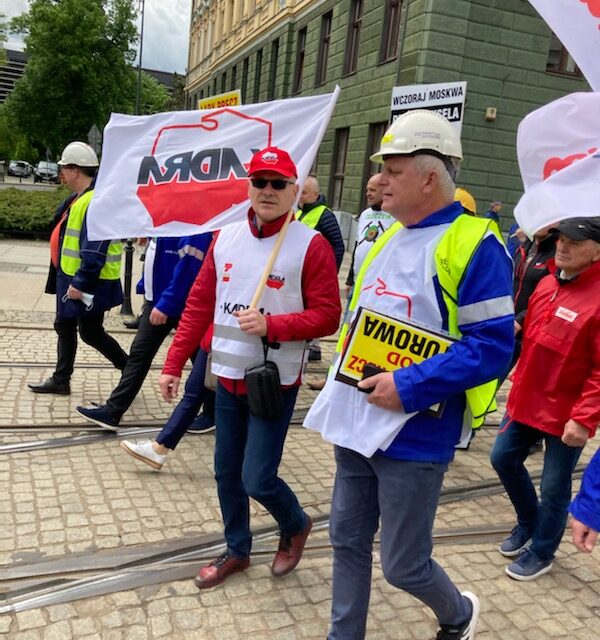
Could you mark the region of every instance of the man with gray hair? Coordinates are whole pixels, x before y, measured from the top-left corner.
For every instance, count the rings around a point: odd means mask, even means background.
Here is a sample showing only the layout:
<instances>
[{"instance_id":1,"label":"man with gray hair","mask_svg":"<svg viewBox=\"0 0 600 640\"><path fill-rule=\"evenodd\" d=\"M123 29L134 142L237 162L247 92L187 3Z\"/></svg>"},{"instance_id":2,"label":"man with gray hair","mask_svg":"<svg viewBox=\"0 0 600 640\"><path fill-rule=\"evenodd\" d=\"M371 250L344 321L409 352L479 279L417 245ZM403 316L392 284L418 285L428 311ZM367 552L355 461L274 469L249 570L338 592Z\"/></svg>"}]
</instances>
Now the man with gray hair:
<instances>
[{"instance_id":1,"label":"man with gray hair","mask_svg":"<svg viewBox=\"0 0 600 640\"><path fill-rule=\"evenodd\" d=\"M464 426L479 427L493 403L498 378L510 359L513 345L512 264L493 221L465 215L461 204L454 201L455 179L462 154L460 139L451 123L433 111L414 110L397 118L382 139L380 149L371 159L382 163L383 208L397 220L369 253L358 273L350 306L351 328L344 326L338 347L340 355L329 373L326 384L304 421L335 445L337 469L331 509L330 536L334 552L332 618L329 640L362 640L365 636L371 583L373 538L381 522L381 561L385 580L422 601L434 611L440 626L436 640L474 640L480 604L476 594L460 592L442 568L432 559L432 530L443 479Z\"/></svg>"}]
</instances>

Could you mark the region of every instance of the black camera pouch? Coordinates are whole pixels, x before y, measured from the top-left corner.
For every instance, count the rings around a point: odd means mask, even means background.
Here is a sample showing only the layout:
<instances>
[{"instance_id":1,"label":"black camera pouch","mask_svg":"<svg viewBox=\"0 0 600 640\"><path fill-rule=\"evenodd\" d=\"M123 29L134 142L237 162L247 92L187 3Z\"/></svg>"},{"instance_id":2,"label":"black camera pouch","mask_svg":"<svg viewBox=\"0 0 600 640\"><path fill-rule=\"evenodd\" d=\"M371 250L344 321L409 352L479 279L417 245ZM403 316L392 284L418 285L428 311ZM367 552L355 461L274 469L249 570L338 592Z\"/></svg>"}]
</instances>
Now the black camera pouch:
<instances>
[{"instance_id":1,"label":"black camera pouch","mask_svg":"<svg viewBox=\"0 0 600 640\"><path fill-rule=\"evenodd\" d=\"M266 359L268 346L264 341L264 362L247 368L244 374L244 379L247 389L247 395L250 413L254 416L273 419L280 418L283 412L283 397L278 369L275 363Z\"/></svg>"}]
</instances>

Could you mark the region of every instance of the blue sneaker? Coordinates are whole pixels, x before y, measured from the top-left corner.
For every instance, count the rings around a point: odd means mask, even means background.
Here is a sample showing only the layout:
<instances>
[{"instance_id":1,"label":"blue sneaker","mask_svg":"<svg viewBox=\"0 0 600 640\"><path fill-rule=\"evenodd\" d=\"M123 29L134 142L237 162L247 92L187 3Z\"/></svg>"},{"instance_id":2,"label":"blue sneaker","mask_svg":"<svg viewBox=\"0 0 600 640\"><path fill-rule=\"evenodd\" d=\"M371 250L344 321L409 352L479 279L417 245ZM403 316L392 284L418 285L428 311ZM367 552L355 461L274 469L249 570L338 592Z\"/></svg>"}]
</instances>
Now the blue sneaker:
<instances>
[{"instance_id":1,"label":"blue sneaker","mask_svg":"<svg viewBox=\"0 0 600 640\"><path fill-rule=\"evenodd\" d=\"M552 560L542 560L536 554L530 550L526 550L520 555L518 559L511 563L506 569L507 575L516 580L523 581L528 581L533 580L542 575L550 571L553 565Z\"/></svg>"},{"instance_id":2,"label":"blue sneaker","mask_svg":"<svg viewBox=\"0 0 600 640\"><path fill-rule=\"evenodd\" d=\"M501 554L506 557L516 557L527 547L531 540L531 534L520 525L516 525L512 530L510 535L503 541L499 548Z\"/></svg>"},{"instance_id":3,"label":"blue sneaker","mask_svg":"<svg viewBox=\"0 0 600 640\"><path fill-rule=\"evenodd\" d=\"M110 431L117 431L119 426L119 420L114 418L106 407L101 405L94 405L90 407L77 406L76 411L89 421L94 423Z\"/></svg>"},{"instance_id":4,"label":"blue sneaker","mask_svg":"<svg viewBox=\"0 0 600 640\"><path fill-rule=\"evenodd\" d=\"M187 432L192 433L198 434L207 433L215 430L215 417L204 413L200 413L194 420L192 424L188 427Z\"/></svg>"}]
</instances>

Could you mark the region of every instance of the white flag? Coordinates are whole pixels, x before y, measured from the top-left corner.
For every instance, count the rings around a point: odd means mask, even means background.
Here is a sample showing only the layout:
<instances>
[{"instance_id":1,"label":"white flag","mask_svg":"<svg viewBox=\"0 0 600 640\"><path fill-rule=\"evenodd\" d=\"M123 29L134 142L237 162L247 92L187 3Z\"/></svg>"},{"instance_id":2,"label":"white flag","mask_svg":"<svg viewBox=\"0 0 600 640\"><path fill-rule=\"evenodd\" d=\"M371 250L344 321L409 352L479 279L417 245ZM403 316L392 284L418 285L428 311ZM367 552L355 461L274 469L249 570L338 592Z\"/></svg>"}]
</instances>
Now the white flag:
<instances>
[{"instance_id":1,"label":"white flag","mask_svg":"<svg viewBox=\"0 0 600 640\"><path fill-rule=\"evenodd\" d=\"M561 41L571 55L594 90L600 92L600 16L600 0L530 0L530 2Z\"/></svg>"},{"instance_id":2,"label":"white flag","mask_svg":"<svg viewBox=\"0 0 600 640\"><path fill-rule=\"evenodd\" d=\"M575 93L550 103L531 113L520 123L517 135L517 152L519 165L525 188L525 193L515 208L515 217L521 228L529 235L560 220L572 217L599 216L600 210L600 93Z\"/></svg>"},{"instance_id":3,"label":"white flag","mask_svg":"<svg viewBox=\"0 0 600 640\"><path fill-rule=\"evenodd\" d=\"M94 194L87 217L88 235L93 240L115 238L189 235L213 230L245 218L249 204L247 198L247 168L254 152L271 145L287 150L297 166L299 185L303 183L310 170L339 94L337 86L333 94L284 100L204 111L182 111L143 116L112 115L104 133L103 153Z\"/></svg>"}]
</instances>

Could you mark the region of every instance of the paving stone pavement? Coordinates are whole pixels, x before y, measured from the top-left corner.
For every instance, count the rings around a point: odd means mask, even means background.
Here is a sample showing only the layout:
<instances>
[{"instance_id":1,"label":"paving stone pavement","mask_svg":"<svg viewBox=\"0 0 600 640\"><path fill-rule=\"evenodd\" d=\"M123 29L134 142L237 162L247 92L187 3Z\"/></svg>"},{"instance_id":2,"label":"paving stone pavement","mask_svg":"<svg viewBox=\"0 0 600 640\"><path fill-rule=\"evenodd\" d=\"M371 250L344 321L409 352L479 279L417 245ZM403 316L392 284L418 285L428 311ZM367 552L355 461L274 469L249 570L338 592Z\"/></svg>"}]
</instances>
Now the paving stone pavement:
<instances>
[{"instance_id":1,"label":"paving stone pavement","mask_svg":"<svg viewBox=\"0 0 600 640\"><path fill-rule=\"evenodd\" d=\"M213 434L185 437L159 473L131 459L118 446L118 436L75 446L0 454L0 481L5 489L0 497L0 570L53 558L66 562L114 551L125 551L176 541L198 542L221 534L221 523L212 470ZM326 531L317 531L309 540L309 551L296 571L281 580L270 577L268 558L258 557L247 571L230 578L223 586L200 593L189 579L158 584L0 616L0 635L9 639L104 639L171 638L289 640L326 637L331 597L331 558ZM71 425L75 434L83 422L73 409L78 403L104 400L118 380L118 372L102 365L101 356L85 345L80 345L71 397L34 396L25 385L51 374L55 350L51 307L37 295L45 283L46 244L1 240L0 249L0 438L2 445L64 437L65 433L8 433L9 426L34 427L47 424ZM566 533L552 571L533 583L517 583L503 574L506 561L496 550L498 541L473 544L444 543L436 545L435 556L460 586L478 593L483 602L478 640L532 640L571 638L588 640L600 623L600 550L586 556L576 551ZM285 448L281 472L312 516L328 516L334 472L332 449L316 434L292 425ZM435 618L418 601L388 585L381 574L377 548L367 639L430 640L435 636ZM436 532L494 525L512 526L512 507L503 493L440 504L436 521ZM496 428L488 425L476 436L469 451L459 451L446 477L444 487L460 487L497 478L487 459ZM155 389L159 368L154 368L123 423L162 423L170 412ZM124 346L128 346L134 333L121 329L121 317L112 313L107 323ZM272 527L273 521L260 505L252 503L252 522L255 527ZM321 375L333 350L333 341L323 341L324 362L309 365L309 374ZM15 271L23 296L5 305ZM303 386L296 408L307 408L317 394ZM540 469L543 453L529 459L532 471ZM597 446L592 441L581 458L586 462ZM31 269L18 267L15 257L30 261ZM163 362L168 340L155 361ZM490 424L499 422L500 413L490 416Z\"/></svg>"}]
</instances>

